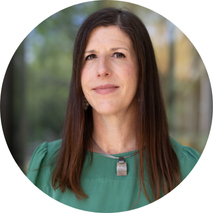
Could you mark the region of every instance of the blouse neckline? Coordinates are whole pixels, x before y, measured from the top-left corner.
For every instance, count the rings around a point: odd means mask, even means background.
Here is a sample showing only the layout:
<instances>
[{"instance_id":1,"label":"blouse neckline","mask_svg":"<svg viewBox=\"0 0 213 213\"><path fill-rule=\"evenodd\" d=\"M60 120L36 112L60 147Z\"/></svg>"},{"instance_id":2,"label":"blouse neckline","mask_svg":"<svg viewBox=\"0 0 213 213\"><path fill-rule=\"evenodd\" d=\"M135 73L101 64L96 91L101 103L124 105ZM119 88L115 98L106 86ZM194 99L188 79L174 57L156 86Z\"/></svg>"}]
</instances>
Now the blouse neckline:
<instances>
[{"instance_id":1,"label":"blouse neckline","mask_svg":"<svg viewBox=\"0 0 213 213\"><path fill-rule=\"evenodd\" d=\"M130 155L134 153L135 152L139 151L139 149L138 149L136 150L135 150L127 152L115 154L109 154L116 157L125 157ZM101 156L109 158L106 156L101 153L89 151L85 151L88 153L86 154L92 154L96 156ZM136 156L138 154L137 152Z\"/></svg>"}]
</instances>

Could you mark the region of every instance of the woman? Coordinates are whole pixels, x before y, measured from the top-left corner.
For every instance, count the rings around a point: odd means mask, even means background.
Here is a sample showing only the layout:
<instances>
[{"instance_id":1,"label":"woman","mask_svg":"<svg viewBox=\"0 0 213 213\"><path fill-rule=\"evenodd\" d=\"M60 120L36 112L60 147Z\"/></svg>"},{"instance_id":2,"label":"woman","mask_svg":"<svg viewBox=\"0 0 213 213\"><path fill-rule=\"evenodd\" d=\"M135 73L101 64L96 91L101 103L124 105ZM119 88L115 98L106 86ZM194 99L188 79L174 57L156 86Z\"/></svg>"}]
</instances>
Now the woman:
<instances>
[{"instance_id":1,"label":"woman","mask_svg":"<svg viewBox=\"0 0 213 213\"><path fill-rule=\"evenodd\" d=\"M94 13L86 19L80 28L76 38L73 57L73 68L68 105L62 140L49 143L44 143L37 148L32 157L27 176L34 184L51 197L63 203L76 208L91 211L107 212L124 211L143 206L158 199L172 190L186 177L199 159L199 153L192 149L181 145L169 137L168 126L159 83L156 61L151 41L147 31L140 19L130 12L111 8L105 8Z\"/></svg>"}]
</instances>

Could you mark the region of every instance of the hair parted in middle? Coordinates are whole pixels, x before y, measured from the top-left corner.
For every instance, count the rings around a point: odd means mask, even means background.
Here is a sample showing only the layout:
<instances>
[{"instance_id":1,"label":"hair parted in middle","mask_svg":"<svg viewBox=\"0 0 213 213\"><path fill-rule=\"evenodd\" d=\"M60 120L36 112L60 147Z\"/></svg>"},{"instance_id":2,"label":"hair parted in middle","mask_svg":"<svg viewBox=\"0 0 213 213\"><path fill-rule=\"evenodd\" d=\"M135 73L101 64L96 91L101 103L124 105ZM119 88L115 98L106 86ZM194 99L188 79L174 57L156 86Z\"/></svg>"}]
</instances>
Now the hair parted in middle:
<instances>
[{"instance_id":1,"label":"hair parted in middle","mask_svg":"<svg viewBox=\"0 0 213 213\"><path fill-rule=\"evenodd\" d=\"M53 173L52 180L52 184L55 189L60 187L63 192L67 188L71 190L79 200L88 197L81 188L80 181L82 169L84 162L86 151L91 148L91 138L93 130L93 124L92 109L90 105L86 111L84 109L84 96L81 85L81 72L84 65L84 55L89 36L93 29L102 26L118 26L122 31L128 35L132 42L137 58L138 67L139 71L136 98L141 100L137 102L136 138L139 151L139 176L140 184L139 198L142 191L150 202L156 200L169 192L181 182L180 171L178 159L170 143L169 133L167 119L159 82L158 71L154 51L151 40L146 28L140 19L130 11L113 8L104 8L90 15L82 24L77 34L74 47L72 76L71 81L69 97L67 108L66 119L64 125L62 142L56 166ZM150 188L146 190L144 177L145 171L145 165L148 177L148 181Z\"/></svg>"}]
</instances>

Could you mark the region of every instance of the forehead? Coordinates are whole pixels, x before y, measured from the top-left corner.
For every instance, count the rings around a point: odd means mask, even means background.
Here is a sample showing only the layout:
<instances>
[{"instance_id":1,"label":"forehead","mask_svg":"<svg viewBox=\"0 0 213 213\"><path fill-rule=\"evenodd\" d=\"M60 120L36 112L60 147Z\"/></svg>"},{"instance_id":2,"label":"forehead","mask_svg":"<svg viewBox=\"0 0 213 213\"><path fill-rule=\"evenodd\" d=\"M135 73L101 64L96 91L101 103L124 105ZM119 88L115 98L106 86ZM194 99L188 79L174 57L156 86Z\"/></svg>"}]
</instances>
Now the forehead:
<instances>
[{"instance_id":1,"label":"forehead","mask_svg":"<svg viewBox=\"0 0 213 213\"><path fill-rule=\"evenodd\" d=\"M94 46L99 46L110 45L108 46L120 45L125 46L131 48L132 46L132 42L128 35L124 32L117 26L110 26L106 27L102 26L100 27L98 27L92 30L89 36L87 44L86 49L88 49Z\"/></svg>"}]
</instances>

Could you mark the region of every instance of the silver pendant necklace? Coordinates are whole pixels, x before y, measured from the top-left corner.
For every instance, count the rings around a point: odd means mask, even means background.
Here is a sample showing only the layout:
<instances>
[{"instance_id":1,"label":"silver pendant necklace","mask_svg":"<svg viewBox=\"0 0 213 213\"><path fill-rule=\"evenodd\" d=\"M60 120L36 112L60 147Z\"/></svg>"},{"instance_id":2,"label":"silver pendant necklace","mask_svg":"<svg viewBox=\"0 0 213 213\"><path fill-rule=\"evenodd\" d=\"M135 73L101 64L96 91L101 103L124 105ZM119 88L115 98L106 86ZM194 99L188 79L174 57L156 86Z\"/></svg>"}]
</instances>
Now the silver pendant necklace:
<instances>
[{"instance_id":1,"label":"silver pendant necklace","mask_svg":"<svg viewBox=\"0 0 213 213\"><path fill-rule=\"evenodd\" d=\"M123 157L116 157L109 154L103 151L94 140L92 137L92 139L93 141L100 151L102 153L99 153L105 156L111 158L120 160L117 163L117 176L126 176L127 174L127 163L123 160L126 158L128 158L137 154L140 151L136 151L131 155Z\"/></svg>"}]
</instances>

